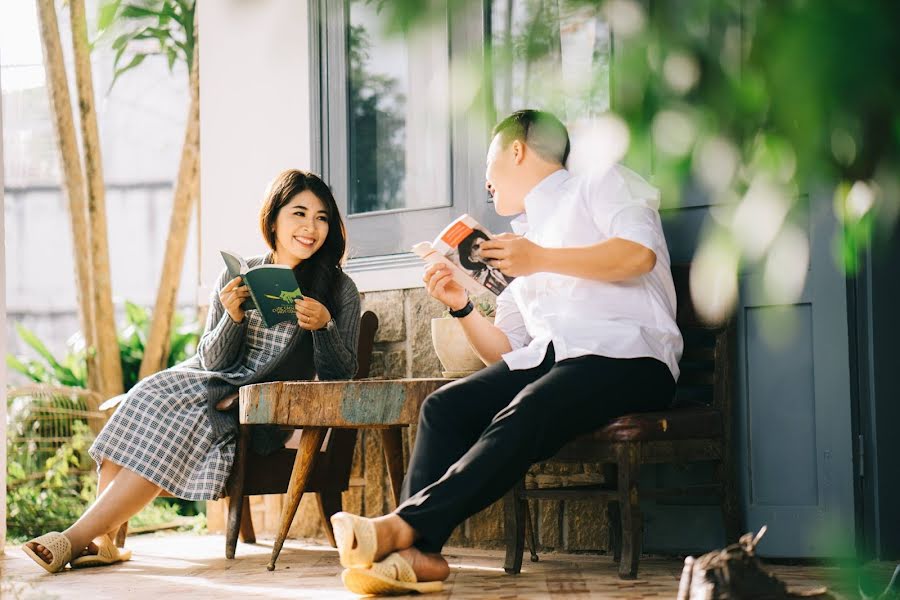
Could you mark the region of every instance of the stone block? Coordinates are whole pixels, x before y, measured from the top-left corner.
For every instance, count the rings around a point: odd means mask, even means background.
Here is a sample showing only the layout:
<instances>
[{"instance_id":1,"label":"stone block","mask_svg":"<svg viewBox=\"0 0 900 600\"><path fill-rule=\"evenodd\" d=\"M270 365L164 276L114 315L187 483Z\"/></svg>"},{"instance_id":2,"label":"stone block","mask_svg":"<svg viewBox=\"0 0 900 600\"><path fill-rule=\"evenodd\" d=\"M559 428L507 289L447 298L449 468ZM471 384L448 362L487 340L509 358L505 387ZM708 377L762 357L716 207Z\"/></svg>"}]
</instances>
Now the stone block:
<instances>
[{"instance_id":1,"label":"stone block","mask_svg":"<svg viewBox=\"0 0 900 600\"><path fill-rule=\"evenodd\" d=\"M505 545L504 508L503 500L501 499L477 514L470 517L468 526L469 540L471 544L479 547L492 548L500 547Z\"/></svg>"},{"instance_id":2,"label":"stone block","mask_svg":"<svg viewBox=\"0 0 900 600\"><path fill-rule=\"evenodd\" d=\"M562 502L555 500L531 500L531 507L537 509L537 526L539 546L540 550L554 551L562 548L562 533L560 525L561 521Z\"/></svg>"},{"instance_id":3,"label":"stone block","mask_svg":"<svg viewBox=\"0 0 900 600\"><path fill-rule=\"evenodd\" d=\"M608 550L608 529L606 515L606 503L598 500L574 500L565 502L564 518L565 526L565 551L591 551L595 552Z\"/></svg>"},{"instance_id":4,"label":"stone block","mask_svg":"<svg viewBox=\"0 0 900 600\"><path fill-rule=\"evenodd\" d=\"M424 288L406 290L406 298L405 302L408 321L409 325L408 338L410 357L410 373L412 377L441 377L441 366L433 347L431 333L431 319L442 315L445 307L440 303L428 295Z\"/></svg>"},{"instance_id":5,"label":"stone block","mask_svg":"<svg viewBox=\"0 0 900 600\"><path fill-rule=\"evenodd\" d=\"M403 291L399 290L371 292L365 294L362 300L362 307L363 311L369 310L375 313L379 320L379 324L375 339L376 342L396 342L403 341L406 336L405 318L403 307Z\"/></svg>"},{"instance_id":6,"label":"stone block","mask_svg":"<svg viewBox=\"0 0 900 600\"><path fill-rule=\"evenodd\" d=\"M380 377L388 379L398 379L406 377L407 373L407 359L405 351L396 350L384 353L383 362L383 372Z\"/></svg>"}]
</instances>

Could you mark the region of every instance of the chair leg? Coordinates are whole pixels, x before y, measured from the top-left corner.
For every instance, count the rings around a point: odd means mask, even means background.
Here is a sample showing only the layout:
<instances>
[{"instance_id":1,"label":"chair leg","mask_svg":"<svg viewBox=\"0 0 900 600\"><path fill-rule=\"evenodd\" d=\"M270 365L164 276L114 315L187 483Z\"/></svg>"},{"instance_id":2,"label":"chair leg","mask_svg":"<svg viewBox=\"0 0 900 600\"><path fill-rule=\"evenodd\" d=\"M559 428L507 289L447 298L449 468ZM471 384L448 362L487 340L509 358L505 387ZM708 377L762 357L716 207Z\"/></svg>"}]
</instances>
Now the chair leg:
<instances>
[{"instance_id":1,"label":"chair leg","mask_svg":"<svg viewBox=\"0 0 900 600\"><path fill-rule=\"evenodd\" d=\"M618 571L620 579L636 579L641 546L642 528L642 518L639 506L638 481L640 466L640 443L625 443L618 446L618 495L621 513L622 539L622 556Z\"/></svg>"},{"instance_id":2,"label":"chair leg","mask_svg":"<svg viewBox=\"0 0 900 600\"><path fill-rule=\"evenodd\" d=\"M525 521L524 517L526 500L519 494L519 490L523 488L525 482L520 482L504 496L504 520L506 544L506 552L504 570L509 574L517 574L521 571L524 549L525 527Z\"/></svg>"},{"instance_id":3,"label":"chair leg","mask_svg":"<svg viewBox=\"0 0 900 600\"><path fill-rule=\"evenodd\" d=\"M250 496L244 496L243 499L242 514L240 524L240 538L244 543L251 544L256 544L256 538L250 508Z\"/></svg>"},{"instance_id":4,"label":"chair leg","mask_svg":"<svg viewBox=\"0 0 900 600\"><path fill-rule=\"evenodd\" d=\"M126 539L128 530L128 523L126 520L120 527L117 532L115 541L115 545L119 548L123 548L125 544Z\"/></svg>"},{"instance_id":5,"label":"chair leg","mask_svg":"<svg viewBox=\"0 0 900 600\"><path fill-rule=\"evenodd\" d=\"M340 491L334 490L316 492L317 502L327 538L331 546L336 548L336 542L330 517L338 512L342 511L342 496Z\"/></svg>"},{"instance_id":6,"label":"chair leg","mask_svg":"<svg viewBox=\"0 0 900 600\"><path fill-rule=\"evenodd\" d=\"M743 532L741 511L738 496L737 483L734 473L734 466L726 460L721 460L715 466L717 479L721 487L721 507L727 544L732 544L738 541Z\"/></svg>"},{"instance_id":7,"label":"chair leg","mask_svg":"<svg viewBox=\"0 0 900 600\"><path fill-rule=\"evenodd\" d=\"M617 498L610 498L607 503L607 509L606 507L609 541L609 545L608 550L612 556L615 563L619 563L621 559L622 545L621 513L619 503ZM612 463L607 463L602 465L603 480L605 485L610 487L616 484L618 480L618 474L617 465Z\"/></svg>"},{"instance_id":8,"label":"chair leg","mask_svg":"<svg viewBox=\"0 0 900 600\"><path fill-rule=\"evenodd\" d=\"M227 484L227 491L229 499L228 506L229 510L226 528L226 544L225 553L227 559L234 559L239 534L241 529L243 511L246 500L243 493L246 468L246 463L249 441L249 427L241 426L239 431L232 471Z\"/></svg>"},{"instance_id":9,"label":"chair leg","mask_svg":"<svg viewBox=\"0 0 900 600\"><path fill-rule=\"evenodd\" d=\"M525 528L526 540L530 553L530 560L533 562L539 562L539 557L537 553L537 540L536 521L532 518L531 511L531 504L527 498L523 498L524 513L525 521Z\"/></svg>"},{"instance_id":10,"label":"chair leg","mask_svg":"<svg viewBox=\"0 0 900 600\"><path fill-rule=\"evenodd\" d=\"M622 551L622 528L621 513L618 500L610 500L607 505L607 514L610 550L615 563L620 563Z\"/></svg>"}]
</instances>

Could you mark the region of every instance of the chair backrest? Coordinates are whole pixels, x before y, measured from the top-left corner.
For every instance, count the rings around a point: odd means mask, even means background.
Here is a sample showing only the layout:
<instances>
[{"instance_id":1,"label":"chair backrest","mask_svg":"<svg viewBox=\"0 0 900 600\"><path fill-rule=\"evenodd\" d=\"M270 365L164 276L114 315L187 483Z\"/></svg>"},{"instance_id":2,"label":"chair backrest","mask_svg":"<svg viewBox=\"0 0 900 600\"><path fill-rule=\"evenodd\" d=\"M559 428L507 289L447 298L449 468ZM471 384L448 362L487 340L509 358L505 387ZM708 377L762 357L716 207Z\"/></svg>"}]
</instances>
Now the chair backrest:
<instances>
[{"instance_id":1,"label":"chair backrest","mask_svg":"<svg viewBox=\"0 0 900 600\"><path fill-rule=\"evenodd\" d=\"M730 416L732 408L735 330L733 318L720 323L709 323L699 316L694 305L689 284L690 264L678 264L671 267L677 298L677 310L676 321L684 339L684 351L680 363L681 373L676 394L675 406L707 405L720 409L727 420Z\"/></svg>"},{"instance_id":2,"label":"chair backrest","mask_svg":"<svg viewBox=\"0 0 900 600\"><path fill-rule=\"evenodd\" d=\"M377 315L371 311L365 311L361 316L357 356L358 367L357 372L353 379L363 379L369 376L371 364L371 358L375 336L379 323Z\"/></svg>"}]
</instances>

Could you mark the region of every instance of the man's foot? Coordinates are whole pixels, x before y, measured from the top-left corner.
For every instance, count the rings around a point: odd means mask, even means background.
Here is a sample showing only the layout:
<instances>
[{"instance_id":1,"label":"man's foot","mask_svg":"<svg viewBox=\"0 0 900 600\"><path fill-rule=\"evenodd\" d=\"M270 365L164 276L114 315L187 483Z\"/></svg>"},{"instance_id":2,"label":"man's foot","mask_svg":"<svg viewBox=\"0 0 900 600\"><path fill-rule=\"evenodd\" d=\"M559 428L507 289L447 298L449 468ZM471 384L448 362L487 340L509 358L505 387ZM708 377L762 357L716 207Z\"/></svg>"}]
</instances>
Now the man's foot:
<instances>
[{"instance_id":1,"label":"man's foot","mask_svg":"<svg viewBox=\"0 0 900 600\"><path fill-rule=\"evenodd\" d=\"M450 573L450 569L449 565L442 555L433 553L424 553L416 547L410 547L397 553L408 562L412 567L419 582L442 581L446 580Z\"/></svg>"},{"instance_id":2,"label":"man's foot","mask_svg":"<svg viewBox=\"0 0 900 600\"><path fill-rule=\"evenodd\" d=\"M382 560L392 552L404 550L411 547L415 540L415 534L413 529L397 515L389 514L372 520L375 527L377 545L376 543L375 562Z\"/></svg>"}]
</instances>

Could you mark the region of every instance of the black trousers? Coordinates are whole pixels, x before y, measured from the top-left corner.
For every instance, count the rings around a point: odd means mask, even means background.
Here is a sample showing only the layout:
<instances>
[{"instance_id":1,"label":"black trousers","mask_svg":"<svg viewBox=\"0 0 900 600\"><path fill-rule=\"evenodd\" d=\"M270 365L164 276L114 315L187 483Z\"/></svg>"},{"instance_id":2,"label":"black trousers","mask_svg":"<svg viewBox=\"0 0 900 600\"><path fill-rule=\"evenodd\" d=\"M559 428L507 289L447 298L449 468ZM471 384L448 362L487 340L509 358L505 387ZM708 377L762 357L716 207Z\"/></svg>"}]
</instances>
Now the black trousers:
<instances>
[{"instance_id":1,"label":"black trousers","mask_svg":"<svg viewBox=\"0 0 900 600\"><path fill-rule=\"evenodd\" d=\"M402 491L401 504L395 512L420 534L415 546L424 552L439 552L457 524L503 497L524 476L531 465L551 457L578 435L599 428L614 418L629 413L665 409L673 398L675 383L666 364L651 358L615 359L591 355L555 362L552 344L540 366L526 370L510 370L502 360L464 379L448 384L428 397L421 408L416 439Z\"/></svg>"}]
</instances>

